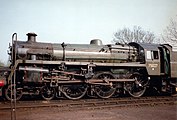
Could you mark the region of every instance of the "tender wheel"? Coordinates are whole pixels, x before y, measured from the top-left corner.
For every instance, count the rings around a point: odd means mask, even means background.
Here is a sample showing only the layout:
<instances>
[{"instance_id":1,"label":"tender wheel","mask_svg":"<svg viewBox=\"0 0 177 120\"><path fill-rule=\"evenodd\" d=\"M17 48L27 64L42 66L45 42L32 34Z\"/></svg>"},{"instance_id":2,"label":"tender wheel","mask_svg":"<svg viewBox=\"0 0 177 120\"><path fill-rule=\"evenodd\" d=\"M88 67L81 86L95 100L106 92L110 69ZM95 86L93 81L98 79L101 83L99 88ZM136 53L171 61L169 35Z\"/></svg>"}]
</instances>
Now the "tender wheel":
<instances>
[{"instance_id":1,"label":"tender wheel","mask_svg":"<svg viewBox=\"0 0 177 120\"><path fill-rule=\"evenodd\" d=\"M55 96L55 88L45 85L46 86L43 86L41 90L41 94L42 98L46 100L50 100L54 98Z\"/></svg>"},{"instance_id":2,"label":"tender wheel","mask_svg":"<svg viewBox=\"0 0 177 120\"><path fill-rule=\"evenodd\" d=\"M146 81L143 77L143 75L139 74L134 74L129 78L134 79L135 79L135 82L127 82L125 86L126 89L130 95L134 97L138 97L142 96L145 92L146 91L147 79Z\"/></svg>"},{"instance_id":3,"label":"tender wheel","mask_svg":"<svg viewBox=\"0 0 177 120\"><path fill-rule=\"evenodd\" d=\"M11 85L9 85L5 90L5 96L7 100L8 100L14 99L14 86L16 85L13 84ZM16 90L16 100L19 100L21 98L23 94L22 93L22 89L17 87ZM12 99L11 96L11 89L12 91Z\"/></svg>"},{"instance_id":4,"label":"tender wheel","mask_svg":"<svg viewBox=\"0 0 177 120\"><path fill-rule=\"evenodd\" d=\"M95 91L98 97L99 96L101 98L109 98L110 97L115 93L116 89L113 85L109 86L111 85L98 85L96 86L95 87ZM96 79L101 79L105 81L108 81L110 79L114 79L114 77L111 73L107 72L103 72L105 73L100 73L95 76Z\"/></svg>"},{"instance_id":5,"label":"tender wheel","mask_svg":"<svg viewBox=\"0 0 177 120\"><path fill-rule=\"evenodd\" d=\"M75 84L71 85L62 85L62 91L65 96L69 99L75 100L78 99L82 98L86 93L87 91L87 85L78 85Z\"/></svg>"}]
</instances>

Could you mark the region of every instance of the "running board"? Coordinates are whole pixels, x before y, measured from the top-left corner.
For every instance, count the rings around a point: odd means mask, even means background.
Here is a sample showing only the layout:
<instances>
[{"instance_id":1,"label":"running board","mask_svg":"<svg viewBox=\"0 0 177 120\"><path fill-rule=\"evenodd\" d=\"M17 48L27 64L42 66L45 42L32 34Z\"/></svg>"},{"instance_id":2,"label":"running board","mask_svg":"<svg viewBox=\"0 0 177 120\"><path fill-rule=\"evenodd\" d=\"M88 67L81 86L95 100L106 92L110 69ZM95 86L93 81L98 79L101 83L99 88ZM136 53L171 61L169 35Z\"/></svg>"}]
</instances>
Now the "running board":
<instances>
[{"instance_id":1,"label":"running board","mask_svg":"<svg viewBox=\"0 0 177 120\"><path fill-rule=\"evenodd\" d=\"M102 83L106 84L104 83L109 84L113 82L133 82L136 80L134 79L109 79L103 80L105 79L101 80L103 79L96 79L82 80L65 80L59 79L55 81L59 84L66 84L71 83L75 84L80 83L95 84L104 84ZM55 82L54 78L53 81L54 82Z\"/></svg>"}]
</instances>

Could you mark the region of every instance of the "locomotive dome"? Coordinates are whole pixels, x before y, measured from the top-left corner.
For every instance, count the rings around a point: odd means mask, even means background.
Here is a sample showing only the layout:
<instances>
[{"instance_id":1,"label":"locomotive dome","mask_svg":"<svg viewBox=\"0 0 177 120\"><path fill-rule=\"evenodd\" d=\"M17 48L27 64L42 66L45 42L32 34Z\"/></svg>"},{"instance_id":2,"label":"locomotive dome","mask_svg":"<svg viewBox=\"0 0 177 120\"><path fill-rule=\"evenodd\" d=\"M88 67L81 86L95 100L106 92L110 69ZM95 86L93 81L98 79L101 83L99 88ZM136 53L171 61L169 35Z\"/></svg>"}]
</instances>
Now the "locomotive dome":
<instances>
[{"instance_id":1,"label":"locomotive dome","mask_svg":"<svg viewBox=\"0 0 177 120\"><path fill-rule=\"evenodd\" d=\"M97 45L102 45L102 41L99 39L94 39L90 41L90 44Z\"/></svg>"}]
</instances>

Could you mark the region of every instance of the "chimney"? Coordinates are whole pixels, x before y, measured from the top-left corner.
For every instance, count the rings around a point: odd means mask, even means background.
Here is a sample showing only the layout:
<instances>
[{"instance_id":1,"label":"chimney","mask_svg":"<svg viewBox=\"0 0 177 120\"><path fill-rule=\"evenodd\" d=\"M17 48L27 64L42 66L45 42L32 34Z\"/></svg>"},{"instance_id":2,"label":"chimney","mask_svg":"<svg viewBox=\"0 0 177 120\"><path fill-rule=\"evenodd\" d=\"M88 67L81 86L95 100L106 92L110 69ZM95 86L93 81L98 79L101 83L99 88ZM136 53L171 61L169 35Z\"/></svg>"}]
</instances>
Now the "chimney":
<instances>
[{"instance_id":1,"label":"chimney","mask_svg":"<svg viewBox=\"0 0 177 120\"><path fill-rule=\"evenodd\" d=\"M33 32L25 34L28 36L28 40L26 41L31 42L36 42L36 38L37 34L33 33Z\"/></svg>"}]
</instances>

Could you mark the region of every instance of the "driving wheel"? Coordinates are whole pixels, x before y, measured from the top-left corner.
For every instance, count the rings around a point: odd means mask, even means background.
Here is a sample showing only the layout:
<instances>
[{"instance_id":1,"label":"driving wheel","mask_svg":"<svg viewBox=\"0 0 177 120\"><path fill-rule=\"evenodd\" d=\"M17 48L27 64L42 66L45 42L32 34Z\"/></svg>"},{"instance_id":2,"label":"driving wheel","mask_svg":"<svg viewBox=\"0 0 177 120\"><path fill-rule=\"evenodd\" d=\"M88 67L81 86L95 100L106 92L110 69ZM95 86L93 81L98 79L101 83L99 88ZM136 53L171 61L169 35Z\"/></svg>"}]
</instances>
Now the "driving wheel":
<instances>
[{"instance_id":1,"label":"driving wheel","mask_svg":"<svg viewBox=\"0 0 177 120\"><path fill-rule=\"evenodd\" d=\"M82 98L86 93L87 91L87 85L81 84L74 84L70 85L63 85L61 86L63 94L69 99L75 100L78 99Z\"/></svg>"},{"instance_id":2,"label":"driving wheel","mask_svg":"<svg viewBox=\"0 0 177 120\"><path fill-rule=\"evenodd\" d=\"M95 91L98 97L99 96L101 98L109 98L110 97L115 93L116 89L113 85L96 85L95 87ZM100 73L95 76L96 79L102 79L104 81L109 81L109 79L114 79L114 76L109 72L102 72L104 73Z\"/></svg>"}]
</instances>

